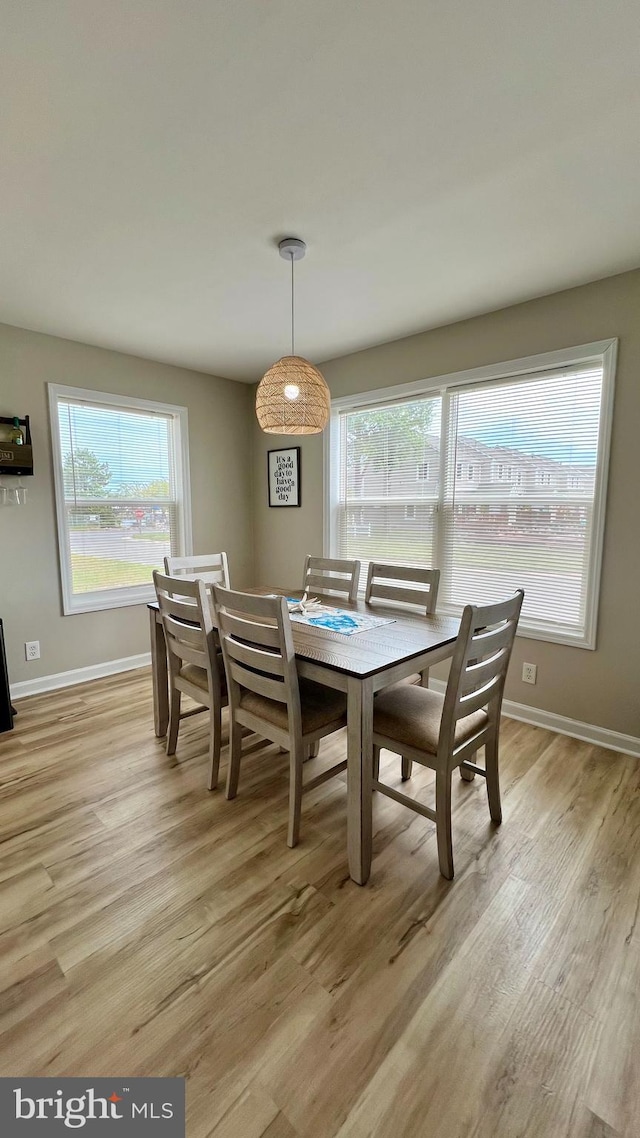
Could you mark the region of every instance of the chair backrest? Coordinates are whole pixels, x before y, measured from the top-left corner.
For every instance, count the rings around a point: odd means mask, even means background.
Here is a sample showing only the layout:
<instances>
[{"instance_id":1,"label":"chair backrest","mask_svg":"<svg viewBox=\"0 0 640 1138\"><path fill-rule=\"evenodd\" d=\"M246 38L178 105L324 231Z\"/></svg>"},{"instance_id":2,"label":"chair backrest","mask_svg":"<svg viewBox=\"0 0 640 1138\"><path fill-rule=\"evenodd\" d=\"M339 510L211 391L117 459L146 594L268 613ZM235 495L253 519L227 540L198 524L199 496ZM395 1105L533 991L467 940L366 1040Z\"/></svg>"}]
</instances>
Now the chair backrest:
<instances>
[{"instance_id":1,"label":"chair backrest","mask_svg":"<svg viewBox=\"0 0 640 1138\"><path fill-rule=\"evenodd\" d=\"M153 574L154 583L167 646L169 667L172 675L181 668L184 662L207 670L211 683L218 678L218 669L216 649L216 635L211 612L211 608L203 581L165 576L156 570Z\"/></svg>"},{"instance_id":2,"label":"chair backrest","mask_svg":"<svg viewBox=\"0 0 640 1138\"><path fill-rule=\"evenodd\" d=\"M180 557L164 557L165 573L170 576L193 581L199 579L210 585L220 584L227 588L230 586L227 555L225 551L211 554Z\"/></svg>"},{"instance_id":3,"label":"chair backrest","mask_svg":"<svg viewBox=\"0 0 640 1138\"><path fill-rule=\"evenodd\" d=\"M435 613L441 570L376 563L372 561L369 565L365 595L365 601L370 602L375 599L405 604L418 605L425 609L427 614Z\"/></svg>"},{"instance_id":4,"label":"chair backrest","mask_svg":"<svg viewBox=\"0 0 640 1138\"><path fill-rule=\"evenodd\" d=\"M341 560L306 556L304 569L303 588L311 593L315 592L344 597L351 602L356 602L361 566L360 560Z\"/></svg>"},{"instance_id":5,"label":"chair backrest","mask_svg":"<svg viewBox=\"0 0 640 1138\"><path fill-rule=\"evenodd\" d=\"M502 602L484 606L467 605L464 609L446 689L440 731L439 748L448 751L450 765L455 766L455 728L457 721L481 709L487 709L490 724L495 725L499 719L505 682L525 591L519 589L513 596Z\"/></svg>"},{"instance_id":6,"label":"chair backrest","mask_svg":"<svg viewBox=\"0 0 640 1138\"><path fill-rule=\"evenodd\" d=\"M287 705L290 731L301 731L300 695L290 617L285 597L267 597L234 591L216 585L213 590L216 619L225 665L230 706L233 712L239 703L242 689L247 689L267 698Z\"/></svg>"}]
</instances>

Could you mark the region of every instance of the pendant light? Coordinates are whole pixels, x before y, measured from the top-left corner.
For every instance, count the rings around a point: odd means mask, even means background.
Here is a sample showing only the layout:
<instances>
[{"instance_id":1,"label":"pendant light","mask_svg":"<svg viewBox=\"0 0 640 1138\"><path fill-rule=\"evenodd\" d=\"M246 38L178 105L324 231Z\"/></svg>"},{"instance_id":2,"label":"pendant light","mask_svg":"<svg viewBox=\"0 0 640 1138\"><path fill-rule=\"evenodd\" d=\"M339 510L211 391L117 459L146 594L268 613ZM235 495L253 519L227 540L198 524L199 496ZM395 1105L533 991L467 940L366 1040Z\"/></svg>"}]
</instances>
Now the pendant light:
<instances>
[{"instance_id":1,"label":"pendant light","mask_svg":"<svg viewBox=\"0 0 640 1138\"><path fill-rule=\"evenodd\" d=\"M320 433L328 423L330 408L330 393L324 378L318 369L303 357L295 355L294 292L294 263L305 256L306 244L302 240L295 238L286 238L279 243L280 256L291 261L291 355L282 357L269 368L259 383L256 395L256 415L261 428L264 432L285 435L299 435Z\"/></svg>"}]
</instances>

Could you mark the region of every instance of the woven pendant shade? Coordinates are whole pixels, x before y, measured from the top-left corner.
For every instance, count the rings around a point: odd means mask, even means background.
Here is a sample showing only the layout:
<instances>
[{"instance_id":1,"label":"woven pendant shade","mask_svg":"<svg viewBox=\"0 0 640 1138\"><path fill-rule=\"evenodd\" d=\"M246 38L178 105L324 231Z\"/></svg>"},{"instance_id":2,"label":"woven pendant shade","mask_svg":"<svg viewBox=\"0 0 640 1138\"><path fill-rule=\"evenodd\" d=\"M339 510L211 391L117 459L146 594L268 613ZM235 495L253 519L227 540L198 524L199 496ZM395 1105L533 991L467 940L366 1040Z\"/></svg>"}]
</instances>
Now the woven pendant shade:
<instances>
[{"instance_id":1,"label":"woven pendant shade","mask_svg":"<svg viewBox=\"0 0 640 1138\"><path fill-rule=\"evenodd\" d=\"M283 357L271 366L258 385L256 396L256 415L261 428L267 433L287 435L302 435L322 432L328 423L330 410L330 393L323 376L315 366L302 357L292 355Z\"/></svg>"}]
</instances>

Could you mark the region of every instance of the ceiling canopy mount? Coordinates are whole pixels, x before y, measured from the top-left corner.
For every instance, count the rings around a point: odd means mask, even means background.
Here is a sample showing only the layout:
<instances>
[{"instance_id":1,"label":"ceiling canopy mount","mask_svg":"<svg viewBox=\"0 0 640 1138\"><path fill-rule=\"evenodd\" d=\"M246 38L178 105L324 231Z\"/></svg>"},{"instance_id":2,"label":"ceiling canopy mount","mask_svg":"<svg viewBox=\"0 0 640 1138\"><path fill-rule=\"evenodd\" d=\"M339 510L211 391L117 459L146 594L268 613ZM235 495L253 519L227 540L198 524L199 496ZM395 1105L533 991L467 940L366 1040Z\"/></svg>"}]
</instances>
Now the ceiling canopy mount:
<instances>
[{"instance_id":1,"label":"ceiling canopy mount","mask_svg":"<svg viewBox=\"0 0 640 1138\"><path fill-rule=\"evenodd\" d=\"M278 246L280 256L287 261L292 260L296 261L303 259L306 253L307 246L303 240L293 237L286 237L280 241Z\"/></svg>"}]
</instances>

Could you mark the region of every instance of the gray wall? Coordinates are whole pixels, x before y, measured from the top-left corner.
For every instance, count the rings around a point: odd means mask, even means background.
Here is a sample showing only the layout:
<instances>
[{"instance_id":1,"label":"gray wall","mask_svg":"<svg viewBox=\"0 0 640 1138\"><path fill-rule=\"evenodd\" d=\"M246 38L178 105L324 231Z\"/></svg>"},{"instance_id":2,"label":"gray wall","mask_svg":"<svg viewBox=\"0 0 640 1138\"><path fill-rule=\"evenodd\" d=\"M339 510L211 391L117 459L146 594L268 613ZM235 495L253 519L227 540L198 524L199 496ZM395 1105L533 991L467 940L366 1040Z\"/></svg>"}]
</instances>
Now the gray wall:
<instances>
[{"instance_id":1,"label":"gray wall","mask_svg":"<svg viewBox=\"0 0 640 1138\"><path fill-rule=\"evenodd\" d=\"M506 698L577 720L635 736L640 736L640 603L638 599L640 552L640 443L640 271L635 271L322 363L322 369L334 397L427 378L611 337L619 337L619 348L597 647L595 652L520 637L516 643ZM266 450L291 444L292 440L264 434L254 425L254 522L256 569L259 581L292 585L300 579L304 555L323 551L323 444L320 436L301 438L302 507L292 511L267 508ZM539 664L537 686L521 684L521 665L524 660Z\"/></svg>"},{"instance_id":2,"label":"gray wall","mask_svg":"<svg viewBox=\"0 0 640 1138\"><path fill-rule=\"evenodd\" d=\"M251 419L254 394L250 386L48 336L0 325L0 414L31 415L35 474L22 482L29 488L26 506L0 509L0 615L4 622L12 683L142 653L148 650L146 607L137 606L62 617L46 384L50 382L178 404L188 407L194 552L227 549L233 584L250 584L253 574L251 522ZM41 660L25 663L24 641L40 640Z\"/></svg>"},{"instance_id":3,"label":"gray wall","mask_svg":"<svg viewBox=\"0 0 640 1138\"><path fill-rule=\"evenodd\" d=\"M5 620L12 680L21 681L140 653L148 649L144 606L62 617L46 393L47 381L182 404L189 410L194 550L228 549L234 583L295 584L300 578L304 554L322 550L323 482L323 444L320 436L302 439L302 509L268 510L265 454L269 448L292 444L290 439L264 435L255 423L253 387L35 333L0 325L0 414L31 414L36 466L26 507L0 510L0 615ZM594 652L521 638L517 642L506 697L561 715L634 736L640 735L640 605L637 599L640 534L638 495L640 464L640 270L323 363L323 370L334 396L379 388L614 336L620 339L597 648ZM537 686L523 685L519 678L523 659L539 664ZM28 665L24 660L23 642L36 639L41 641L42 659Z\"/></svg>"}]
</instances>

